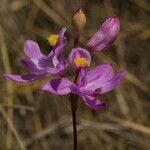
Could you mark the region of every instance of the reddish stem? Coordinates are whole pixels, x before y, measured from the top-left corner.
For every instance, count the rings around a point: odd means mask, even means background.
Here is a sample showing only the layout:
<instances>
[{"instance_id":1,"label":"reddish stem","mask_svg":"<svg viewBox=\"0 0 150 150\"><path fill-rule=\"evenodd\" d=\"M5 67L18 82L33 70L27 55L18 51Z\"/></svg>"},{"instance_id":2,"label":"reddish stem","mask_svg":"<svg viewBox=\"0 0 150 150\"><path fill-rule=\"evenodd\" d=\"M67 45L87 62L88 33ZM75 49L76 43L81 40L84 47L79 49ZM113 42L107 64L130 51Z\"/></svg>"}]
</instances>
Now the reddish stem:
<instances>
[{"instance_id":1,"label":"reddish stem","mask_svg":"<svg viewBox=\"0 0 150 150\"><path fill-rule=\"evenodd\" d=\"M77 150L77 134L76 121L76 107L77 109L76 105L77 106L76 102L74 98L74 96L72 93L71 98L71 105L72 115L73 129L74 145L74 150Z\"/></svg>"},{"instance_id":2,"label":"reddish stem","mask_svg":"<svg viewBox=\"0 0 150 150\"><path fill-rule=\"evenodd\" d=\"M77 103L77 96L75 94L71 94L71 107L72 115L73 129L74 144L74 150L77 150L77 132L76 121L76 117ZM78 47L79 45L79 40L80 36L76 37L78 38L74 37L74 47ZM77 72L75 77L74 81L75 85L78 79L79 72Z\"/></svg>"},{"instance_id":3,"label":"reddish stem","mask_svg":"<svg viewBox=\"0 0 150 150\"><path fill-rule=\"evenodd\" d=\"M75 94L71 94L71 107L72 115L73 129L74 144L74 150L77 150L77 132L76 121L76 117L77 103L76 95ZM75 84L77 81L79 73L77 71L76 76L74 82Z\"/></svg>"}]
</instances>

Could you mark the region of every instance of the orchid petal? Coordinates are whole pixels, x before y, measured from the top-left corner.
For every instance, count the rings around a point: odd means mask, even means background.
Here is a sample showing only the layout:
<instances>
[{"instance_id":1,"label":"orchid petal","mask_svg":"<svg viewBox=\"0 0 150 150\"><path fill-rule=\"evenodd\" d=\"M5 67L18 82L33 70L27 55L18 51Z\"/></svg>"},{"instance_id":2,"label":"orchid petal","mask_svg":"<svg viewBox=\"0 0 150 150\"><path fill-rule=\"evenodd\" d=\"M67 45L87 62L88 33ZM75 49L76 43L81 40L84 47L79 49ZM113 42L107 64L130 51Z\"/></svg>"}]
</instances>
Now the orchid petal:
<instances>
[{"instance_id":1,"label":"orchid petal","mask_svg":"<svg viewBox=\"0 0 150 150\"><path fill-rule=\"evenodd\" d=\"M111 80L104 84L104 85L101 89L101 94L108 92L120 85L125 76L126 72L125 70L120 72L116 75L115 76L112 80Z\"/></svg>"},{"instance_id":2,"label":"orchid petal","mask_svg":"<svg viewBox=\"0 0 150 150\"><path fill-rule=\"evenodd\" d=\"M101 89L99 87L97 90L88 88L81 87L80 90L83 94L94 97L99 96L101 93Z\"/></svg>"},{"instance_id":3,"label":"orchid petal","mask_svg":"<svg viewBox=\"0 0 150 150\"><path fill-rule=\"evenodd\" d=\"M115 16L114 16L110 18L105 21L99 29L92 37L88 42L87 45L89 50L94 51L102 51L106 49L111 46L111 45L116 38L117 38L119 31L120 27L120 23L118 18Z\"/></svg>"},{"instance_id":4,"label":"orchid petal","mask_svg":"<svg viewBox=\"0 0 150 150\"><path fill-rule=\"evenodd\" d=\"M71 91L70 87L73 83L69 80L66 78L56 78L58 79L54 79L47 82L42 88L42 90L43 90L47 91L56 95L65 95L71 93Z\"/></svg>"},{"instance_id":5,"label":"orchid petal","mask_svg":"<svg viewBox=\"0 0 150 150\"><path fill-rule=\"evenodd\" d=\"M83 68L85 69L81 69L79 73L79 78L77 82L77 85L80 87L84 86L86 83L85 77L87 73L88 69L89 68Z\"/></svg>"},{"instance_id":6,"label":"orchid petal","mask_svg":"<svg viewBox=\"0 0 150 150\"><path fill-rule=\"evenodd\" d=\"M30 59L26 58L21 60L21 63L22 65L33 73L39 74L43 73L52 74L57 74L61 73L66 69L68 64L67 63L66 61L62 59L58 61L56 57L55 64L52 63L54 63L54 59L49 57L46 58L42 58L38 60L36 59Z\"/></svg>"},{"instance_id":7,"label":"orchid petal","mask_svg":"<svg viewBox=\"0 0 150 150\"><path fill-rule=\"evenodd\" d=\"M66 45L66 40L63 41L65 42L62 42L59 46L55 47L56 48L52 51L54 51L54 55L57 57L61 54L64 49Z\"/></svg>"},{"instance_id":8,"label":"orchid petal","mask_svg":"<svg viewBox=\"0 0 150 150\"><path fill-rule=\"evenodd\" d=\"M98 100L94 97L86 96L84 96L84 103L89 107L95 110L99 109L104 108L106 107L106 103L102 102L103 101Z\"/></svg>"},{"instance_id":9,"label":"orchid petal","mask_svg":"<svg viewBox=\"0 0 150 150\"><path fill-rule=\"evenodd\" d=\"M27 58L23 58L25 59L21 59L21 61L20 61L23 66L27 69L31 71L33 73L35 73L40 74L45 72L45 68L39 66L39 60L35 60Z\"/></svg>"},{"instance_id":10,"label":"orchid petal","mask_svg":"<svg viewBox=\"0 0 150 150\"><path fill-rule=\"evenodd\" d=\"M12 80L19 82L30 82L38 79L43 77L44 75L45 74L35 75L37 74L24 75L20 75L8 74L4 74L4 76L10 78Z\"/></svg>"},{"instance_id":11,"label":"orchid petal","mask_svg":"<svg viewBox=\"0 0 150 150\"><path fill-rule=\"evenodd\" d=\"M64 60L59 60L59 61L56 67L51 68L49 67L47 71L49 74L59 74L63 72L67 67L68 65L66 61Z\"/></svg>"},{"instance_id":12,"label":"orchid petal","mask_svg":"<svg viewBox=\"0 0 150 150\"><path fill-rule=\"evenodd\" d=\"M52 50L49 54L49 56L53 55L53 54L57 57L61 54L65 46L67 41L66 40L65 33L67 29L68 28L64 27L60 30L59 35L59 37L57 43L53 48L53 52Z\"/></svg>"},{"instance_id":13,"label":"orchid petal","mask_svg":"<svg viewBox=\"0 0 150 150\"><path fill-rule=\"evenodd\" d=\"M85 87L90 87L95 89L96 87L98 88L99 87L104 84L105 84L105 82L113 78L114 74L113 69L111 64L101 64L97 66L96 67L86 74L85 79L86 83ZM97 87L97 83L98 85L98 87ZM93 87L96 86L95 88Z\"/></svg>"},{"instance_id":14,"label":"orchid petal","mask_svg":"<svg viewBox=\"0 0 150 150\"><path fill-rule=\"evenodd\" d=\"M68 64L65 60L61 59L60 61L59 59L59 62L56 67L59 71L59 73L62 72L67 68Z\"/></svg>"},{"instance_id":15,"label":"orchid petal","mask_svg":"<svg viewBox=\"0 0 150 150\"><path fill-rule=\"evenodd\" d=\"M59 31L59 37L58 42L61 42L62 42L62 41L65 37L65 35L64 35L67 29L68 28L64 27ZM59 40L60 40L61 41L59 41Z\"/></svg>"},{"instance_id":16,"label":"orchid petal","mask_svg":"<svg viewBox=\"0 0 150 150\"><path fill-rule=\"evenodd\" d=\"M31 40L27 40L24 45L24 51L27 57L32 58L41 58L43 55L40 50L39 45L35 42Z\"/></svg>"},{"instance_id":17,"label":"orchid petal","mask_svg":"<svg viewBox=\"0 0 150 150\"><path fill-rule=\"evenodd\" d=\"M49 57L43 57L41 58L36 62L37 61L32 59L33 62L40 68L46 68L51 67L51 68L55 67L53 61L52 56L47 56Z\"/></svg>"}]
</instances>

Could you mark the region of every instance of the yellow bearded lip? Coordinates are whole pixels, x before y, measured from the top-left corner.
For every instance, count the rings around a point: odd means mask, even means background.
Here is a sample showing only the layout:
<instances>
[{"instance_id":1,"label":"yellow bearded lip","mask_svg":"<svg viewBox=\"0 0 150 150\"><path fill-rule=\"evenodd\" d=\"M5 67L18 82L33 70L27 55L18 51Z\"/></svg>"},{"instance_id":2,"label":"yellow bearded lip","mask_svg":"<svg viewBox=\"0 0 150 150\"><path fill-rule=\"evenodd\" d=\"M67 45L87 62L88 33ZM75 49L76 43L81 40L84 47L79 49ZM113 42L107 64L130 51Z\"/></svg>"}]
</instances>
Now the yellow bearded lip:
<instances>
[{"instance_id":1,"label":"yellow bearded lip","mask_svg":"<svg viewBox=\"0 0 150 150\"><path fill-rule=\"evenodd\" d=\"M76 57L74 60L75 65L78 67L83 68L89 65L89 62L87 58L83 57Z\"/></svg>"},{"instance_id":2,"label":"yellow bearded lip","mask_svg":"<svg viewBox=\"0 0 150 150\"><path fill-rule=\"evenodd\" d=\"M47 38L48 41L51 46L55 46L57 43L59 36L58 34L53 34Z\"/></svg>"}]
</instances>

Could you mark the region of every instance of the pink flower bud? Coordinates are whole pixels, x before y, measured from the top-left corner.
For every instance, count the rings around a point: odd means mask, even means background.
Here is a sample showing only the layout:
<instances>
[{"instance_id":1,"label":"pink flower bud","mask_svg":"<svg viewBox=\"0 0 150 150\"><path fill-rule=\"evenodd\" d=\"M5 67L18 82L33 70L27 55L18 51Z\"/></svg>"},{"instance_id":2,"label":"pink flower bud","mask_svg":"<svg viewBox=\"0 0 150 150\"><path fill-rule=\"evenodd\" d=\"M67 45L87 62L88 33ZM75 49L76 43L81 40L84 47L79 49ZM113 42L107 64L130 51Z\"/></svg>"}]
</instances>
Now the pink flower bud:
<instances>
[{"instance_id":1,"label":"pink flower bud","mask_svg":"<svg viewBox=\"0 0 150 150\"><path fill-rule=\"evenodd\" d=\"M79 31L81 31L84 27L86 23L86 17L82 9L83 8L79 8L74 14L72 18L72 23L73 27L74 27Z\"/></svg>"},{"instance_id":2,"label":"pink flower bud","mask_svg":"<svg viewBox=\"0 0 150 150\"><path fill-rule=\"evenodd\" d=\"M99 29L92 37L88 42L87 45L89 50L94 51L103 51L109 47L110 47L117 37L120 29L120 24L119 19L115 16L114 16L110 18L105 21Z\"/></svg>"}]
</instances>

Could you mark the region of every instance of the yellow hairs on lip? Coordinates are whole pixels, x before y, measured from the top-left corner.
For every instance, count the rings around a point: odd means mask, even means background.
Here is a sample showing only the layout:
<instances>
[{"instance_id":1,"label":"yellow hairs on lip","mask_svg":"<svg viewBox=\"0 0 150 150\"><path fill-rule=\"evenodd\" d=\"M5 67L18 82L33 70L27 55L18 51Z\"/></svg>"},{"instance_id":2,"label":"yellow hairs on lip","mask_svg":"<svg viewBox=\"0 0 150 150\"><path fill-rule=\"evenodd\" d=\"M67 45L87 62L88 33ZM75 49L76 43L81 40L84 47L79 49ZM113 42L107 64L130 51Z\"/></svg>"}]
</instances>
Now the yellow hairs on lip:
<instances>
[{"instance_id":1,"label":"yellow hairs on lip","mask_svg":"<svg viewBox=\"0 0 150 150\"><path fill-rule=\"evenodd\" d=\"M77 67L82 67L80 68L88 66L89 62L87 59L88 58L82 57L76 57L74 60L74 62Z\"/></svg>"},{"instance_id":2,"label":"yellow hairs on lip","mask_svg":"<svg viewBox=\"0 0 150 150\"><path fill-rule=\"evenodd\" d=\"M54 34L53 34L47 38L49 43L51 46L55 46L58 40L59 36L60 35Z\"/></svg>"}]
</instances>

